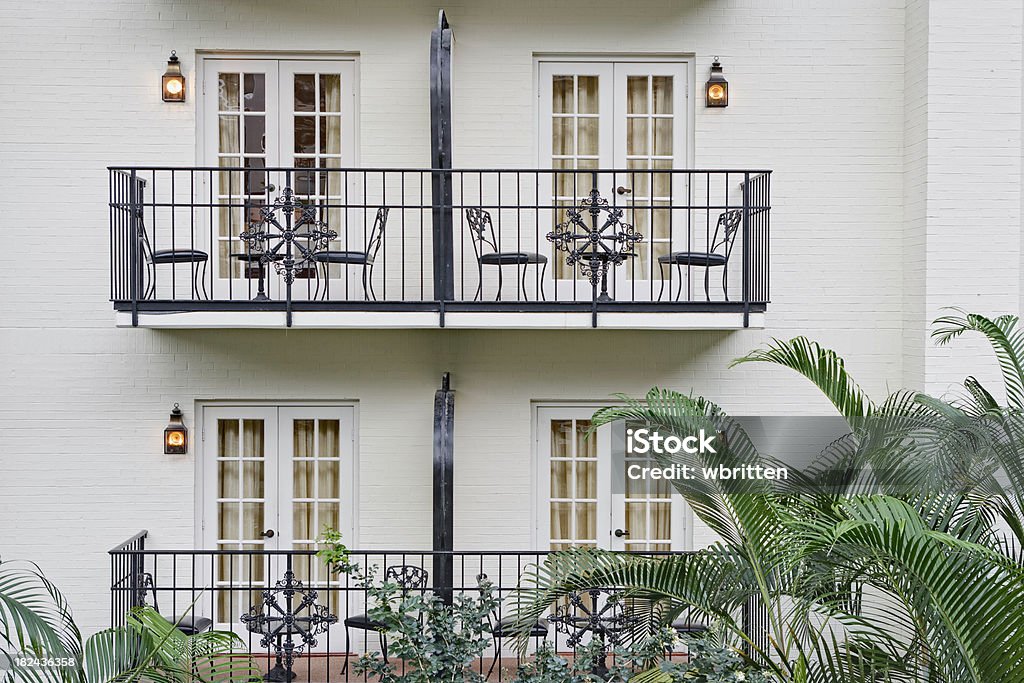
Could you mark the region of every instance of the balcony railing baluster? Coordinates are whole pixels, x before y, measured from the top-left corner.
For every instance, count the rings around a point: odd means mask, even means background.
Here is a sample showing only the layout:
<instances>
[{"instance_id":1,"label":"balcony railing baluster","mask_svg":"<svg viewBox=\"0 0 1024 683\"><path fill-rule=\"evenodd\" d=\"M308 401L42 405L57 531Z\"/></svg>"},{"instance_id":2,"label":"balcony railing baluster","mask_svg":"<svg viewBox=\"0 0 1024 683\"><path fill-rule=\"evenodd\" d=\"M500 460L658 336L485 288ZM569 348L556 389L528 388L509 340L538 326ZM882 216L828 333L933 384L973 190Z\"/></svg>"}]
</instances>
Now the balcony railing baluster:
<instances>
[{"instance_id":1,"label":"balcony railing baluster","mask_svg":"<svg viewBox=\"0 0 1024 683\"><path fill-rule=\"evenodd\" d=\"M368 612L373 605L366 590L349 575L328 577L314 550L155 550L146 547L147 532L143 531L111 550L111 626L122 626L129 608L140 605L158 606L168 619L180 617L192 605L190 617L206 616L213 620L213 629L239 633L264 672L275 666L276 644L260 645L261 636L247 631L241 616L258 613L263 589L271 589L286 578L286 568L302 568L302 588L316 591L314 606L323 606L325 617L336 617L318 637L316 645L306 644L292 664L283 658L285 668L305 681L328 681L365 680L365 676L344 665L362 654L380 650L376 632L350 630L346 638L345 619ZM512 614L512 597L524 573L547 558L547 551L464 551L351 550L351 560L364 568L376 567L376 580L379 584L388 566L408 565L428 571L428 586L417 591L453 591L456 595L479 596L480 580L487 579L500 602L492 617L493 625ZM494 637L493 644L472 667L486 675L495 659L499 663L487 677L491 682L513 679L520 655L513 638ZM750 600L736 613L759 645L767 641L767 624L763 607ZM567 651L564 635L551 626L545 638L531 638L530 653L545 640L563 655ZM437 586L433 570L439 560L457 570L452 587ZM664 556L682 553L650 552L646 556ZM292 599L297 605L302 596L297 592ZM178 566L187 561L187 572ZM253 567L260 567L262 576L258 576Z\"/></svg>"},{"instance_id":2,"label":"balcony railing baluster","mask_svg":"<svg viewBox=\"0 0 1024 683\"><path fill-rule=\"evenodd\" d=\"M564 312L737 312L763 311L768 300L769 171L625 169L621 170L487 169L483 170L272 168L262 171L263 185L254 188L247 169L211 167L137 167L110 169L111 299L118 310L130 312L136 325L140 313L210 311L333 311ZM587 275L590 258L567 264L568 251L557 250L548 235L569 225L583 242L590 238L566 222L574 208L602 245L628 225L642 236L623 260L603 266L611 300L597 298ZM294 198L293 214L271 211L289 192ZM433 205L432 187L443 189L444 206ZM604 208L596 212L588 202L596 198ZM320 233L333 236L324 243L316 238ZM380 251L369 252L379 236Z\"/></svg>"}]
</instances>

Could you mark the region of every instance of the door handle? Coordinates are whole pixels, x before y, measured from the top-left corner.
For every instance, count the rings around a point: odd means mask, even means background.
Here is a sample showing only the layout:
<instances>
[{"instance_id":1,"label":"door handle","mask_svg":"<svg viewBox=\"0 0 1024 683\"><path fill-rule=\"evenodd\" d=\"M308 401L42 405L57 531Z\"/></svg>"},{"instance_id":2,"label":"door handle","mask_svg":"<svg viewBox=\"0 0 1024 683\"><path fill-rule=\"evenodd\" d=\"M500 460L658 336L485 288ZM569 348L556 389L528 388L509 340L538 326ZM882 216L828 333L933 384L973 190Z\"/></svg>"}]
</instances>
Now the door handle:
<instances>
[{"instance_id":1,"label":"door handle","mask_svg":"<svg viewBox=\"0 0 1024 683\"><path fill-rule=\"evenodd\" d=\"M261 536L265 538L273 538L275 535L275 531L272 529L267 529L261 533Z\"/></svg>"},{"instance_id":2,"label":"door handle","mask_svg":"<svg viewBox=\"0 0 1024 683\"><path fill-rule=\"evenodd\" d=\"M616 190L617 194L621 195L630 194L632 192L631 188L627 188L623 186L619 186Z\"/></svg>"},{"instance_id":3,"label":"door handle","mask_svg":"<svg viewBox=\"0 0 1024 683\"><path fill-rule=\"evenodd\" d=\"M614 534L617 538L621 538L629 535L629 533L630 533L628 529L624 530L625 529L615 529Z\"/></svg>"}]
</instances>

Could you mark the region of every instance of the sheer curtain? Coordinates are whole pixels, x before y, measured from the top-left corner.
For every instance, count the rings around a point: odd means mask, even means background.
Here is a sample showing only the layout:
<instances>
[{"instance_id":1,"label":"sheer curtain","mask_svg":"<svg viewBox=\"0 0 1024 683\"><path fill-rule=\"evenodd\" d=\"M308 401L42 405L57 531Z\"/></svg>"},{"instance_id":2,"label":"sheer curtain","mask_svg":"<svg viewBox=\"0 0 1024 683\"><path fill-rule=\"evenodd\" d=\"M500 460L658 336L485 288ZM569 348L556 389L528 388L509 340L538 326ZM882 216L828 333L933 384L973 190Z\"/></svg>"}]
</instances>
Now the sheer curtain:
<instances>
[{"instance_id":1,"label":"sheer curtain","mask_svg":"<svg viewBox=\"0 0 1024 683\"><path fill-rule=\"evenodd\" d=\"M342 82L340 74L320 74L321 152L330 155L340 155L342 151L342 119L341 112ZM325 185L328 204L340 205L344 199L344 174L336 171L328 171ZM329 226L338 233L339 239L333 248L358 249L358 246L337 246L345 245L346 239L341 208L327 210L327 215L323 217ZM339 169L341 165L341 156L328 156L323 159L323 167L329 169ZM329 273L333 277L339 276L341 266L335 266L336 270Z\"/></svg>"},{"instance_id":2,"label":"sheer curtain","mask_svg":"<svg viewBox=\"0 0 1024 683\"><path fill-rule=\"evenodd\" d=\"M586 434L590 426L590 421L554 420L551 424L551 472L550 535L552 549L562 549L572 546L594 546L597 534L597 462L596 436Z\"/></svg>"}]
</instances>

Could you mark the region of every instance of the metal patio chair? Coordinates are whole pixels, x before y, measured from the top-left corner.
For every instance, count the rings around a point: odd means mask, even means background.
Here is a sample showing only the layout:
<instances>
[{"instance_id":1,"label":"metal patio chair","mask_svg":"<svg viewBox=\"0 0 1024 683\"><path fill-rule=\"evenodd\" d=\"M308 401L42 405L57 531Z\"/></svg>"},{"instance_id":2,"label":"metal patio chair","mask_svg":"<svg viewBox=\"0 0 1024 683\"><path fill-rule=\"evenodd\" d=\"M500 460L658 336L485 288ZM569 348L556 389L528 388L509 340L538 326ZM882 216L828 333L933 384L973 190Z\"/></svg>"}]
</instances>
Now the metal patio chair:
<instances>
[{"instance_id":1,"label":"metal patio chair","mask_svg":"<svg viewBox=\"0 0 1024 683\"><path fill-rule=\"evenodd\" d=\"M671 267L676 266L679 270L679 284L675 300L678 301L682 291L683 267L701 267L705 268L704 285L706 299L710 302L709 279L711 267L722 267L723 271L722 283L725 300L729 300L727 287L728 281L728 263L735 242L735 238L742 220L742 212L738 208L723 212L719 215L713 235L710 242L710 249L706 252L682 251L673 252L658 258L662 282L658 297L659 301L664 293L665 281L665 266Z\"/></svg>"},{"instance_id":2,"label":"metal patio chair","mask_svg":"<svg viewBox=\"0 0 1024 683\"><path fill-rule=\"evenodd\" d=\"M365 251L343 250L328 250L316 252L312 256L312 260L319 264L325 284L321 296L321 278L318 271L317 286L314 296L325 300L329 291L326 281L329 276L329 269L331 264L362 265L362 282L364 293L364 300L368 294L370 299L376 301L372 275L374 262L381 246L390 208L382 207L377 211L373 226L369 235Z\"/></svg>"},{"instance_id":3,"label":"metal patio chair","mask_svg":"<svg viewBox=\"0 0 1024 683\"><path fill-rule=\"evenodd\" d=\"M536 252L516 251L500 251L491 216L488 211L478 208L469 208L464 212L469 226L475 254L478 264L479 282L474 301L482 299L482 290L484 266L498 266L498 281L497 300L501 300L503 278L502 267L512 265L522 268L522 290L525 298L528 268L529 264L541 266L540 281L538 288L542 300L546 300L543 284L548 262L547 256Z\"/></svg>"},{"instance_id":4,"label":"metal patio chair","mask_svg":"<svg viewBox=\"0 0 1024 683\"><path fill-rule=\"evenodd\" d=\"M142 196L143 188L140 184L136 191L138 195L137 205L134 209L134 215L137 222L137 238L145 266L145 278L142 299L149 299L155 295L156 285L156 266L168 264L173 265L182 263L201 264L201 268L194 265L191 269L193 278L193 291L197 294L201 290L204 298L209 299L205 281L206 270L209 257L207 252L196 249L177 248L153 250L145 225L142 205L143 201Z\"/></svg>"},{"instance_id":5,"label":"metal patio chair","mask_svg":"<svg viewBox=\"0 0 1024 683\"><path fill-rule=\"evenodd\" d=\"M394 583L400 587L403 597L411 591L426 589L428 581L428 572L421 567L413 565L392 565L385 570L384 581ZM354 629L366 631L376 631L379 635L383 659L388 662L387 635L386 626L370 617L367 613L363 613L348 617L343 621L346 637L346 658L341 672L343 676L347 672L349 663L349 654L351 650L350 629Z\"/></svg>"},{"instance_id":6,"label":"metal patio chair","mask_svg":"<svg viewBox=\"0 0 1024 683\"><path fill-rule=\"evenodd\" d=\"M501 649L500 640L507 638L514 638L520 635L515 616L511 615L503 618L500 615L500 606L488 615L488 626L492 636L494 649L494 656L485 678L489 679L500 659ZM547 619L541 618L531 624L528 630L528 638L546 638L549 630L549 623ZM487 574L479 574L477 578L478 585L487 578Z\"/></svg>"},{"instance_id":7,"label":"metal patio chair","mask_svg":"<svg viewBox=\"0 0 1024 683\"><path fill-rule=\"evenodd\" d=\"M178 630L188 636L212 630L213 620L204 616L198 616L191 613L182 616L170 617L163 615L159 608L157 595L152 574L144 571L139 577L138 586L138 603L146 606L147 594L151 597L153 609L175 626Z\"/></svg>"}]
</instances>

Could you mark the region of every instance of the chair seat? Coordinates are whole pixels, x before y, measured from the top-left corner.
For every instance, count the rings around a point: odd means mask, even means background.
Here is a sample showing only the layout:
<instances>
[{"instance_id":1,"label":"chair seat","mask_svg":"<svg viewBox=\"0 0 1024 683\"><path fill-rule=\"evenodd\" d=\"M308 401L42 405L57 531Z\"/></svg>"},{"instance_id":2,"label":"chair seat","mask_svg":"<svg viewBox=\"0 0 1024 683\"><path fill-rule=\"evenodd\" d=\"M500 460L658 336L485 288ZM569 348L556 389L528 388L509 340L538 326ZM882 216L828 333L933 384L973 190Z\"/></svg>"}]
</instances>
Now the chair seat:
<instances>
[{"instance_id":1,"label":"chair seat","mask_svg":"<svg viewBox=\"0 0 1024 683\"><path fill-rule=\"evenodd\" d=\"M673 253L658 258L659 263L677 265L691 265L708 267L725 265L727 260L725 256L720 254L703 252L671 252Z\"/></svg>"},{"instance_id":2,"label":"chair seat","mask_svg":"<svg viewBox=\"0 0 1024 683\"><path fill-rule=\"evenodd\" d=\"M708 626L702 622L692 621L684 619L673 620L672 627L677 633L684 634L702 633L708 631Z\"/></svg>"},{"instance_id":3,"label":"chair seat","mask_svg":"<svg viewBox=\"0 0 1024 683\"><path fill-rule=\"evenodd\" d=\"M358 629L380 631L386 630L386 626L380 622L372 619L366 614L360 614L348 617L344 621L344 626Z\"/></svg>"},{"instance_id":4,"label":"chair seat","mask_svg":"<svg viewBox=\"0 0 1024 683\"><path fill-rule=\"evenodd\" d=\"M312 254L312 260L322 263L357 264L369 264L373 263L374 257L365 252L357 251L323 251Z\"/></svg>"},{"instance_id":5,"label":"chair seat","mask_svg":"<svg viewBox=\"0 0 1024 683\"><path fill-rule=\"evenodd\" d=\"M154 264L177 263L192 263L203 262L208 259L208 253L199 250L183 249L164 249L153 252L152 259Z\"/></svg>"},{"instance_id":6,"label":"chair seat","mask_svg":"<svg viewBox=\"0 0 1024 683\"><path fill-rule=\"evenodd\" d=\"M547 256L533 252L493 252L491 253L482 254L479 258L480 263L487 265L509 265L532 264L547 264Z\"/></svg>"},{"instance_id":7,"label":"chair seat","mask_svg":"<svg viewBox=\"0 0 1024 683\"><path fill-rule=\"evenodd\" d=\"M178 630L189 636L208 631L210 630L213 624L212 620L206 617L186 615L186 616L174 619L171 623L177 623Z\"/></svg>"},{"instance_id":8,"label":"chair seat","mask_svg":"<svg viewBox=\"0 0 1024 683\"><path fill-rule=\"evenodd\" d=\"M515 617L506 617L498 622L492 629L492 635L496 638L504 638L519 635L514 628L515 622ZM530 637L546 637L548 633L549 623L547 619L540 619L531 626L528 633Z\"/></svg>"}]
</instances>

